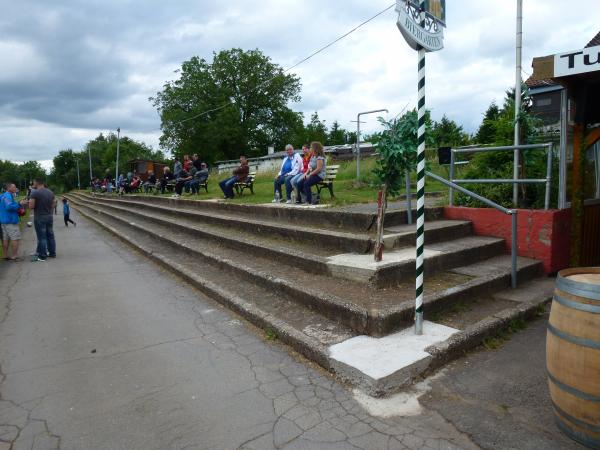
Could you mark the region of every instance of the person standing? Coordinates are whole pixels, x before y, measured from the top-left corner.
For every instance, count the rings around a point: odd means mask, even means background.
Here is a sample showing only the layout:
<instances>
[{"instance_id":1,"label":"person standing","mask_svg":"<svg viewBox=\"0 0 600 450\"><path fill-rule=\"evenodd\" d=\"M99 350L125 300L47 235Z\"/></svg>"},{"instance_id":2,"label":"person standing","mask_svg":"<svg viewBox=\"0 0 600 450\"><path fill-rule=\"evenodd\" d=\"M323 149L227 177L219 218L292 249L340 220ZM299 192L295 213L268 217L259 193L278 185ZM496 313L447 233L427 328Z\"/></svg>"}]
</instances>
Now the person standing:
<instances>
[{"instance_id":1,"label":"person standing","mask_svg":"<svg viewBox=\"0 0 600 450\"><path fill-rule=\"evenodd\" d=\"M8 261L18 261L18 252L19 242L21 239L21 235L19 227L19 216L18 212L21 206L15 199L16 189L16 185L8 182L5 186L6 191L0 197L0 224L2 231L2 243L4 259ZM12 242L12 257L9 257L9 242Z\"/></svg>"},{"instance_id":2,"label":"person standing","mask_svg":"<svg viewBox=\"0 0 600 450\"><path fill-rule=\"evenodd\" d=\"M70 218L70 206L67 199L63 197L62 201L63 205L63 214L65 226L69 227L68 226L68 223L72 223L76 227L76 223L72 220Z\"/></svg>"},{"instance_id":3,"label":"person standing","mask_svg":"<svg viewBox=\"0 0 600 450\"><path fill-rule=\"evenodd\" d=\"M56 199L53 192L45 186L45 182L41 179L36 179L34 182L35 189L31 194L29 202L29 207L34 213L34 226L37 238L37 255L31 261L45 261L47 257L56 258L56 244L53 229L53 217L52 213L56 205Z\"/></svg>"}]
</instances>

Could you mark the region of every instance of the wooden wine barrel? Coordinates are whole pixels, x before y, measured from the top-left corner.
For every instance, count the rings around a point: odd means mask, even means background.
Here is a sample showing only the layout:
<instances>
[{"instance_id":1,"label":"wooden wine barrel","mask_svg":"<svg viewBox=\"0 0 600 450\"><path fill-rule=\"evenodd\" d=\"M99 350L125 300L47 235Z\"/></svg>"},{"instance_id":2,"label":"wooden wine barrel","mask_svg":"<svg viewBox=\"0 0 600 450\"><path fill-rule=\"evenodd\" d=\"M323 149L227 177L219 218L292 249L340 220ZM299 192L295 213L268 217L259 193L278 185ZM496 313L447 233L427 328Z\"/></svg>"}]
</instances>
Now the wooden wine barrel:
<instances>
[{"instance_id":1,"label":"wooden wine barrel","mask_svg":"<svg viewBox=\"0 0 600 450\"><path fill-rule=\"evenodd\" d=\"M591 448L600 449L600 268L576 268L560 271L557 277L547 334L546 355L549 388L558 427L570 437Z\"/></svg>"}]
</instances>

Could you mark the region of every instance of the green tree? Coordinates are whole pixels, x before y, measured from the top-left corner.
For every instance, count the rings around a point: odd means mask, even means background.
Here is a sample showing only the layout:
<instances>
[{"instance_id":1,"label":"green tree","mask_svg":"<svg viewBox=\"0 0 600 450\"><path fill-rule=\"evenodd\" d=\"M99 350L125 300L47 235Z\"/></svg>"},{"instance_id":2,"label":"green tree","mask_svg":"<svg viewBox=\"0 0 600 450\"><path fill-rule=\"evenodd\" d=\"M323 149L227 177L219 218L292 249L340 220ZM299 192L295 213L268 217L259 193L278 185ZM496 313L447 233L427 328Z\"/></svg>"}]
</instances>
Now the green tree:
<instances>
[{"instance_id":1,"label":"green tree","mask_svg":"<svg viewBox=\"0 0 600 450\"><path fill-rule=\"evenodd\" d=\"M484 118L475 136L475 142L480 145L491 144L494 142L496 129L495 128L495 122L497 121L500 114L500 110L494 101L492 102L484 114Z\"/></svg>"},{"instance_id":2,"label":"green tree","mask_svg":"<svg viewBox=\"0 0 600 450\"><path fill-rule=\"evenodd\" d=\"M327 137L325 144L328 145L342 145L348 143L348 132L340 126L337 120L333 122L333 123Z\"/></svg>"},{"instance_id":3,"label":"green tree","mask_svg":"<svg viewBox=\"0 0 600 450\"><path fill-rule=\"evenodd\" d=\"M327 141L328 136L328 132L327 127L324 121L320 120L317 112L315 111L311 116L310 122L306 125L305 130L305 141L308 142L317 141L323 144Z\"/></svg>"},{"instance_id":4,"label":"green tree","mask_svg":"<svg viewBox=\"0 0 600 450\"><path fill-rule=\"evenodd\" d=\"M236 48L213 53L212 63L196 56L183 63L177 80L166 83L162 91L150 99L160 114L163 134L160 139L161 148L172 150L174 155L180 156L185 153L198 153L208 161L237 158L240 153L259 156L270 144L280 148L295 134L301 115L292 111L287 105L300 100L300 81L295 75L285 74L282 68L257 49L248 51Z\"/></svg>"},{"instance_id":5,"label":"green tree","mask_svg":"<svg viewBox=\"0 0 600 450\"><path fill-rule=\"evenodd\" d=\"M448 119L445 114L439 122L434 122L431 133L432 133L432 138L434 145L438 147L445 146L455 147L469 144L469 135L463 131L462 127L452 120Z\"/></svg>"},{"instance_id":6,"label":"green tree","mask_svg":"<svg viewBox=\"0 0 600 450\"><path fill-rule=\"evenodd\" d=\"M403 186L402 182L407 171L415 170L418 142L418 116L417 111L413 109L400 117L387 121L381 117L377 118L384 128L378 144L378 151L379 155L374 172L382 187L379 194L381 205L379 209L377 221L377 235L374 256L376 261L382 261L384 220L388 197L398 195ZM429 124L426 120L426 143L431 144L431 133Z\"/></svg>"}]
</instances>

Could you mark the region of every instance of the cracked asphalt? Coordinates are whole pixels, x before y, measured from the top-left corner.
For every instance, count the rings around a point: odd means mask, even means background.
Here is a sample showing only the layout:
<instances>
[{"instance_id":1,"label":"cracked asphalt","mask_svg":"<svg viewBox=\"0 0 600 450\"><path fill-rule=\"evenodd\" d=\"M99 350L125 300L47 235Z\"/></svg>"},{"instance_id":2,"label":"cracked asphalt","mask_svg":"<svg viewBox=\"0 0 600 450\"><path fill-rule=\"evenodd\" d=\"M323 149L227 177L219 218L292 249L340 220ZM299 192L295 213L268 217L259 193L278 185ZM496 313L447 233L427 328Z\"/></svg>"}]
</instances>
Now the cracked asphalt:
<instances>
[{"instance_id":1,"label":"cracked asphalt","mask_svg":"<svg viewBox=\"0 0 600 450\"><path fill-rule=\"evenodd\" d=\"M19 263L0 262L0 450L43 449L125 449L129 450L202 449L469 449L487 447L487 441L477 438L477 426L471 422L460 425L468 434L453 425L449 393L439 385L434 390L440 391L439 413L433 406L411 416L373 417L356 400L352 391L321 370L253 327L74 213L78 228L65 228L56 220L58 259L34 264L25 259ZM34 235L30 228L25 232L24 253L34 249Z\"/></svg>"}]
</instances>

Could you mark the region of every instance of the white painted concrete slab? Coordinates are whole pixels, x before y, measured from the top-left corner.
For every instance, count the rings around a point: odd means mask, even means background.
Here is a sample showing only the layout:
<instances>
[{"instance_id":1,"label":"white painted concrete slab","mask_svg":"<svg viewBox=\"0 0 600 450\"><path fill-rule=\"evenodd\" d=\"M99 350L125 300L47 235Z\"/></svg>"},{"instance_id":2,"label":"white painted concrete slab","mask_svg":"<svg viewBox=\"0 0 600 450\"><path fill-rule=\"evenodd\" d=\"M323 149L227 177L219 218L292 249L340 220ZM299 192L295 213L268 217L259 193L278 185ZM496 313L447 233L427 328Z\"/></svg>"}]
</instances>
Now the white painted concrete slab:
<instances>
[{"instance_id":1,"label":"white painted concrete slab","mask_svg":"<svg viewBox=\"0 0 600 450\"><path fill-rule=\"evenodd\" d=\"M412 327L382 338L375 338L368 336L357 336L329 347L329 353L332 358L353 368L376 380L382 379L429 356L425 349L432 345L444 341L460 330L431 322L424 321L423 335L419 336L415 335Z\"/></svg>"},{"instance_id":2,"label":"white painted concrete slab","mask_svg":"<svg viewBox=\"0 0 600 450\"><path fill-rule=\"evenodd\" d=\"M384 251L383 261L375 263L373 254L354 254L356 253L341 254L328 257L328 264L346 267L365 269L374 271L381 267L411 260L415 260L416 253L414 248L409 247L392 251ZM425 248L424 257L426 258L438 255L443 252Z\"/></svg>"}]
</instances>

